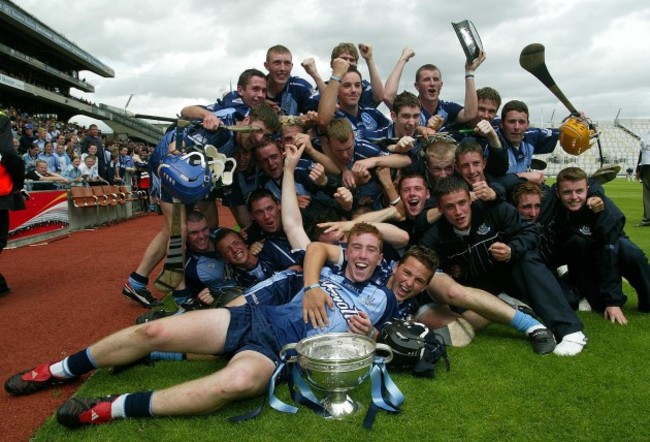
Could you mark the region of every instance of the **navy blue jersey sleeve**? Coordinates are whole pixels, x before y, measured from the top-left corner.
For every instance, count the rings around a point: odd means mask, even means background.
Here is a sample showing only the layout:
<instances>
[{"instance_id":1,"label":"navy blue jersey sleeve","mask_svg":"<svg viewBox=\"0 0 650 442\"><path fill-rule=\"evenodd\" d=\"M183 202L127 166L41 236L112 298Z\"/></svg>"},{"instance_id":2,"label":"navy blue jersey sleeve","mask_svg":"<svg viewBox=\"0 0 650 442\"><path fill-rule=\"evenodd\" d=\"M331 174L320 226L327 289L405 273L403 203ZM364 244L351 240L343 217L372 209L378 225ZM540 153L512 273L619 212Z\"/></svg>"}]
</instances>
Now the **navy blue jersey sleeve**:
<instances>
[{"instance_id":1,"label":"navy blue jersey sleeve","mask_svg":"<svg viewBox=\"0 0 650 442\"><path fill-rule=\"evenodd\" d=\"M245 290L244 295L247 303L254 305L280 305L288 303L293 297L297 293L303 288L303 274L292 270L287 270L276 273L271 277Z\"/></svg>"},{"instance_id":2,"label":"navy blue jersey sleeve","mask_svg":"<svg viewBox=\"0 0 650 442\"><path fill-rule=\"evenodd\" d=\"M304 250L292 250L288 242L277 238L267 238L259 255L258 254L259 259L265 261L273 270L278 271L286 269L289 267L299 265L301 267L304 259Z\"/></svg>"},{"instance_id":3,"label":"navy blue jersey sleeve","mask_svg":"<svg viewBox=\"0 0 650 442\"><path fill-rule=\"evenodd\" d=\"M541 154L553 152L557 144L559 137L559 129L554 128L552 129L543 129L536 128L528 130L526 135L531 134L531 142L534 146L534 154Z\"/></svg>"}]
</instances>

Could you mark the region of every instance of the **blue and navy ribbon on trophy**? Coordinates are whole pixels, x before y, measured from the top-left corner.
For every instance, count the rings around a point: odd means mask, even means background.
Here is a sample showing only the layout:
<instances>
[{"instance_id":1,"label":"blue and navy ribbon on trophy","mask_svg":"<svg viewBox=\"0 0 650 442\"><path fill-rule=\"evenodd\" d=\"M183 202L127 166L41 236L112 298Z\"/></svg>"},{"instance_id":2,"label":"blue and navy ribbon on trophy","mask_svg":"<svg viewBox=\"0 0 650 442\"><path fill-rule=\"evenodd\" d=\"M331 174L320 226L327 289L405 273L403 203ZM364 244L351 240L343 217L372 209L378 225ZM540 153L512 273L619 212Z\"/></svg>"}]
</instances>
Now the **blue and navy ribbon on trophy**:
<instances>
[{"instance_id":1,"label":"blue and navy ribbon on trophy","mask_svg":"<svg viewBox=\"0 0 650 442\"><path fill-rule=\"evenodd\" d=\"M390 413L399 413L405 398L388 373L383 357L375 357L370 373L372 402L364 418L363 426L367 429L372 428L378 410L383 410ZM301 367L297 363L293 363L288 378L289 388L293 402L306 406L321 416L330 417L329 413L324 408L309 386L304 380ZM280 362L273 373L268 385L268 401L270 406L276 410L292 414L297 413L298 408L288 404L277 398L275 391L276 384L283 371L289 368L288 356L282 353ZM233 422L239 422L255 418L263 411L263 405L247 413L229 418Z\"/></svg>"},{"instance_id":2,"label":"blue and navy ribbon on trophy","mask_svg":"<svg viewBox=\"0 0 650 442\"><path fill-rule=\"evenodd\" d=\"M399 406L403 404L405 397L393 381L388 372L383 357L375 357L370 373L371 381L371 387L372 403L369 407L363 422L364 428L370 429L376 417L377 411L382 409L390 413L395 414L401 412Z\"/></svg>"}]
</instances>

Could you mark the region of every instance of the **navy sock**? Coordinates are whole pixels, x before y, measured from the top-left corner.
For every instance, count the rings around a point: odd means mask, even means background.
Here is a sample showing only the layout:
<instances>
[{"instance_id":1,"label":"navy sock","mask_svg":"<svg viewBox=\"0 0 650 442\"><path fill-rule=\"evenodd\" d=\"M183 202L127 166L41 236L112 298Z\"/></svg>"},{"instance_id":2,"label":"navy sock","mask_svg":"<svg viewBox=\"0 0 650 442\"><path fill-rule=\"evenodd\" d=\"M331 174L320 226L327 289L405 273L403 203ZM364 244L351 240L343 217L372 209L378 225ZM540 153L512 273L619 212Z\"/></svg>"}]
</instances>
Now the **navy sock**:
<instances>
[{"instance_id":1,"label":"navy sock","mask_svg":"<svg viewBox=\"0 0 650 442\"><path fill-rule=\"evenodd\" d=\"M89 372L97 368L94 362L91 358L89 354L89 347L68 357L66 361L66 371L68 371L70 375L77 377Z\"/></svg>"},{"instance_id":2,"label":"navy sock","mask_svg":"<svg viewBox=\"0 0 650 442\"><path fill-rule=\"evenodd\" d=\"M151 399L154 392L150 391L148 392L143 392L128 394L124 403L124 412L126 417L148 417L152 416L151 409Z\"/></svg>"},{"instance_id":3,"label":"navy sock","mask_svg":"<svg viewBox=\"0 0 650 442\"><path fill-rule=\"evenodd\" d=\"M148 284L148 278L140 275L135 272L133 272L129 277L128 282L130 286L134 289L139 290L146 288Z\"/></svg>"}]
</instances>

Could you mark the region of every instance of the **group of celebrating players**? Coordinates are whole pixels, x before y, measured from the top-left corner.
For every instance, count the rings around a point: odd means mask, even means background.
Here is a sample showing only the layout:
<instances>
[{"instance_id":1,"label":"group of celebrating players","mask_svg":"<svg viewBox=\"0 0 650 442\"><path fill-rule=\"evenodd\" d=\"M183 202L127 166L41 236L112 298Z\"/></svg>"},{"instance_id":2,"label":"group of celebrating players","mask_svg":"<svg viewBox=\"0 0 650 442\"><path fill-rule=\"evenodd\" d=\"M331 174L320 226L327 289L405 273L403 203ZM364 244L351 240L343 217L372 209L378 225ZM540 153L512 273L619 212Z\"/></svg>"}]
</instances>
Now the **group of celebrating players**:
<instances>
[{"instance_id":1,"label":"group of celebrating players","mask_svg":"<svg viewBox=\"0 0 650 442\"><path fill-rule=\"evenodd\" d=\"M440 99L443 75L435 65L426 64L417 69L414 86L418 94L397 91L403 70L416 53L406 48L384 84L375 66L371 45L342 43L332 49L330 81L324 82L311 59L301 63L317 87L292 74L292 52L280 45L269 48L264 65L269 74L250 68L241 74L236 89L211 106L193 105L182 109L180 117L193 123L169 130L150 157L153 184L165 221L122 290L125 296L152 310L138 318L138 324L120 331L64 359L14 375L5 382L5 391L18 396L74 380L95 368L127 365L143 358L179 359L220 355L232 357L226 366L214 374L165 389L95 398L73 398L63 404L56 415L61 424L74 428L120 418L206 413L220 408L230 401L261 394L267 386L284 345L318 333L348 331L377 338L383 323L393 318L415 319L437 332L447 345L466 346L478 330L493 321L509 325L527 335L535 353L574 356L588 343L576 311L581 302L613 322L626 324L622 276L637 290L639 311L650 312L650 266L644 253L624 233L625 218L596 179L575 166L561 170L553 187L544 184L544 173L532 169L534 154L553 152L558 141L559 130L530 128L526 103L514 99L501 107L500 93L489 87L475 88L475 72L485 59L485 53L466 63L464 105ZM170 289L179 310L164 312L147 287L150 273L168 254L174 207L180 206L186 258L178 281L167 266L156 282ZM218 225L217 199L231 210L240 231ZM368 66L369 82L358 71L359 52ZM390 120L376 109L383 102L390 110Z\"/></svg>"}]
</instances>

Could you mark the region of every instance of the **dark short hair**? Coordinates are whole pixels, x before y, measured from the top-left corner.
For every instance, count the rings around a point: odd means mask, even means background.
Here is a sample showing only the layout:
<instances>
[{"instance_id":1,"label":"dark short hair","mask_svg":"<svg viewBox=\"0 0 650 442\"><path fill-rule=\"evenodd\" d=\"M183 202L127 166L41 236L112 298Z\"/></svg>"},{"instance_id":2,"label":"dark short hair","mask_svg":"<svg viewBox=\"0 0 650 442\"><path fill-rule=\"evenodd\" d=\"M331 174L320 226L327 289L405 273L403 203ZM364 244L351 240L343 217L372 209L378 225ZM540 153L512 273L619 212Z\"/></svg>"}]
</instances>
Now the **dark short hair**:
<instances>
[{"instance_id":1,"label":"dark short hair","mask_svg":"<svg viewBox=\"0 0 650 442\"><path fill-rule=\"evenodd\" d=\"M241 73L238 79L237 86L244 88L248 85L249 81L254 77L260 77L266 79L265 74L259 70L254 68L250 68L252 69L247 69Z\"/></svg>"},{"instance_id":2,"label":"dark short hair","mask_svg":"<svg viewBox=\"0 0 650 442\"><path fill-rule=\"evenodd\" d=\"M427 282L428 283L431 279L438 268L440 263L438 256L435 251L427 247L419 245L414 245L408 249L400 259L398 264L403 264L407 258L412 257L418 260L426 267L431 271L431 276Z\"/></svg>"},{"instance_id":3,"label":"dark short hair","mask_svg":"<svg viewBox=\"0 0 650 442\"><path fill-rule=\"evenodd\" d=\"M427 186L427 182L425 176L420 173L419 172L414 170L410 170L402 175L399 180L398 185L398 191L401 190L401 186L404 180L414 178L418 178L422 179L422 180L426 188Z\"/></svg>"},{"instance_id":4,"label":"dark short hair","mask_svg":"<svg viewBox=\"0 0 650 442\"><path fill-rule=\"evenodd\" d=\"M505 120L507 114L512 111L521 112L525 113L528 119L529 111L527 106L524 102L517 100L511 100L505 104L502 110L501 115L501 120Z\"/></svg>"},{"instance_id":5,"label":"dark short hair","mask_svg":"<svg viewBox=\"0 0 650 442\"><path fill-rule=\"evenodd\" d=\"M416 95L410 92L404 91L396 96L393 102L393 110L397 115L402 108L407 106L412 107L410 106L416 107L419 109L421 106L420 102Z\"/></svg>"},{"instance_id":6,"label":"dark short hair","mask_svg":"<svg viewBox=\"0 0 650 442\"><path fill-rule=\"evenodd\" d=\"M251 122L256 121L261 121L265 125L267 129L273 133L277 133L280 131L281 127L280 121L278 116L274 109L270 105L265 102L260 102L253 107L250 112L249 117Z\"/></svg>"},{"instance_id":7,"label":"dark short hair","mask_svg":"<svg viewBox=\"0 0 650 442\"><path fill-rule=\"evenodd\" d=\"M268 61L271 53L286 54L291 54L290 50L285 46L279 44L271 47L267 50L266 57L266 61Z\"/></svg>"},{"instance_id":8,"label":"dark short hair","mask_svg":"<svg viewBox=\"0 0 650 442\"><path fill-rule=\"evenodd\" d=\"M450 175L440 180L435 186L434 193L436 200L438 200L443 196L453 193L461 191L470 192L468 185L464 179L456 175Z\"/></svg>"},{"instance_id":9,"label":"dark short hair","mask_svg":"<svg viewBox=\"0 0 650 442\"><path fill-rule=\"evenodd\" d=\"M588 179L586 172L582 169L578 167L567 167L559 172L556 178L556 183L558 184L563 181L569 181L574 182Z\"/></svg>"},{"instance_id":10,"label":"dark short hair","mask_svg":"<svg viewBox=\"0 0 650 442\"><path fill-rule=\"evenodd\" d=\"M238 236L243 242L243 238L242 238L240 233L228 228L220 228L215 235L214 241L215 247L227 236L231 234L234 234Z\"/></svg>"},{"instance_id":11,"label":"dark short hair","mask_svg":"<svg viewBox=\"0 0 650 442\"><path fill-rule=\"evenodd\" d=\"M422 71L429 71L429 70L433 71L437 71L441 73L440 69L436 66L432 64L427 64L420 66L417 70L415 76L415 82L419 82L419 77Z\"/></svg>"},{"instance_id":12,"label":"dark short hair","mask_svg":"<svg viewBox=\"0 0 650 442\"><path fill-rule=\"evenodd\" d=\"M501 97L497 90L490 87L484 87L477 90L477 96L479 100L489 100L495 102L497 106L497 110L501 104Z\"/></svg>"},{"instance_id":13,"label":"dark short hair","mask_svg":"<svg viewBox=\"0 0 650 442\"><path fill-rule=\"evenodd\" d=\"M252 211L252 207L253 203L257 201L267 197L271 198L274 202L279 203L278 199L275 196L271 191L265 188L260 188L262 189L257 189L250 194L247 205L249 211Z\"/></svg>"},{"instance_id":14,"label":"dark short hair","mask_svg":"<svg viewBox=\"0 0 650 442\"><path fill-rule=\"evenodd\" d=\"M456 163L460 156L470 153L475 152L480 154L481 158L484 158L484 152L483 147L475 140L471 139L467 139L462 141L456 149L455 153L455 157Z\"/></svg>"},{"instance_id":15,"label":"dark short hair","mask_svg":"<svg viewBox=\"0 0 650 442\"><path fill-rule=\"evenodd\" d=\"M204 214L200 212L197 210L192 210L187 214L187 218L186 220L188 223L191 222L195 223L207 220Z\"/></svg>"}]
</instances>

